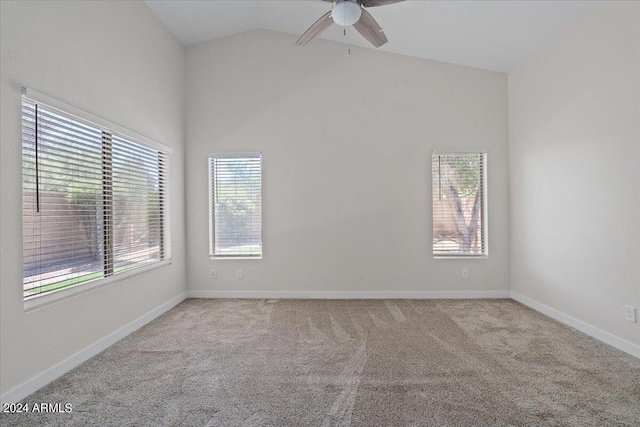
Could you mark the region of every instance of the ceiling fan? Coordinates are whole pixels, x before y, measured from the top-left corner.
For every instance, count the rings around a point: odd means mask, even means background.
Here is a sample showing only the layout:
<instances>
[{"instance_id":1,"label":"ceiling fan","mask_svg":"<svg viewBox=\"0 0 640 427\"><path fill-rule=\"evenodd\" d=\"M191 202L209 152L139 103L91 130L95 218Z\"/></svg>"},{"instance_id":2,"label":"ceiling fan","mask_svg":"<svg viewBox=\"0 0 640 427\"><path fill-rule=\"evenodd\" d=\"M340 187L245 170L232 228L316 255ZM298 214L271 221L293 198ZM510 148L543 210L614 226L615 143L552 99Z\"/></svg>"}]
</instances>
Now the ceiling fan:
<instances>
[{"instance_id":1,"label":"ceiling fan","mask_svg":"<svg viewBox=\"0 0 640 427\"><path fill-rule=\"evenodd\" d=\"M356 30L367 40L376 47L380 47L388 41L382 29L372 16L365 8L381 6L400 2L405 0L322 0L328 2L333 2L332 10L328 12L321 17L297 40L296 45L305 45L318 36L334 23L345 27L353 25Z\"/></svg>"}]
</instances>

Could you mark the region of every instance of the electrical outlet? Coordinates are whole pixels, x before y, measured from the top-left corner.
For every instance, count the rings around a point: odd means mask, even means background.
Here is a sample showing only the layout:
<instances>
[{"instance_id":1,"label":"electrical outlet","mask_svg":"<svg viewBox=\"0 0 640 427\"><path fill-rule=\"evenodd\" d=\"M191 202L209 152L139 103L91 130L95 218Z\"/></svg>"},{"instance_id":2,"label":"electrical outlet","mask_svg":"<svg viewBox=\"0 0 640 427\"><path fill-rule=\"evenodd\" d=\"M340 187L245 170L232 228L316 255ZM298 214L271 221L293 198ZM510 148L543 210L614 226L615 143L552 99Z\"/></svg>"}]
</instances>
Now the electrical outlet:
<instances>
[{"instance_id":1,"label":"electrical outlet","mask_svg":"<svg viewBox=\"0 0 640 427\"><path fill-rule=\"evenodd\" d=\"M466 268L462 270L462 277L463 279L467 279L469 278L469 274L468 269L466 269Z\"/></svg>"},{"instance_id":2,"label":"electrical outlet","mask_svg":"<svg viewBox=\"0 0 640 427\"><path fill-rule=\"evenodd\" d=\"M242 279L243 277L243 271L242 269L238 269L237 272L237 279Z\"/></svg>"},{"instance_id":3,"label":"electrical outlet","mask_svg":"<svg viewBox=\"0 0 640 427\"><path fill-rule=\"evenodd\" d=\"M625 319L630 322L635 323L636 323L636 308L632 306L628 305L625 305Z\"/></svg>"},{"instance_id":4,"label":"electrical outlet","mask_svg":"<svg viewBox=\"0 0 640 427\"><path fill-rule=\"evenodd\" d=\"M217 279L217 270L213 269L215 270L211 270L211 279Z\"/></svg>"}]
</instances>

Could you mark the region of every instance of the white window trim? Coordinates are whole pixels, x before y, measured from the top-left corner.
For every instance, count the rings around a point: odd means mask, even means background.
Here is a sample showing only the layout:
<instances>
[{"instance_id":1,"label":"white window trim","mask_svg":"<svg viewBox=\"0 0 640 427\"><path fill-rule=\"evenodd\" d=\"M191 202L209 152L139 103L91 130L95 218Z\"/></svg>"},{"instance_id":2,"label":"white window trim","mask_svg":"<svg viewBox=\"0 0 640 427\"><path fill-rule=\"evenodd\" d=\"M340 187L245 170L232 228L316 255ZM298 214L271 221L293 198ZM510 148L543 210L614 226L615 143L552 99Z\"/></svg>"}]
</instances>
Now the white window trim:
<instances>
[{"instance_id":1,"label":"white window trim","mask_svg":"<svg viewBox=\"0 0 640 427\"><path fill-rule=\"evenodd\" d=\"M213 201L212 197L213 193L211 174L211 159L217 157L223 157L231 158L236 157L241 158L251 156L259 155L261 160L260 164L261 186L260 199L261 197L261 207L263 207L263 193L262 189L263 175L263 166L262 159L264 154L260 151L243 151L235 152L223 152L207 153L207 160L208 195L208 205L209 219L208 217L209 229L208 235L209 243L209 260L262 260L264 252L264 244L263 227L261 227L261 254L258 256L224 256L214 255L214 242L213 235L214 231L213 214ZM264 216L261 212L261 222L263 223Z\"/></svg>"},{"instance_id":2,"label":"white window trim","mask_svg":"<svg viewBox=\"0 0 640 427\"><path fill-rule=\"evenodd\" d=\"M35 102L44 104L59 110L67 115L71 115L88 122L106 131L118 133L134 140L151 148L161 150L168 154L173 152L172 148L109 121L101 118L71 105L55 99L29 88L22 88L22 95L26 98Z\"/></svg>"},{"instance_id":3,"label":"white window trim","mask_svg":"<svg viewBox=\"0 0 640 427\"><path fill-rule=\"evenodd\" d=\"M487 154L488 150L485 148L472 148L468 149L460 148L453 148L451 149L433 149L432 154L440 155L447 154L457 154L472 153Z\"/></svg>"},{"instance_id":4,"label":"white window trim","mask_svg":"<svg viewBox=\"0 0 640 427\"><path fill-rule=\"evenodd\" d=\"M483 221L482 225L486 234L485 239L485 253L476 255L463 255L457 254L451 255L433 254L433 245L430 246L431 255L433 259L443 260L444 259L452 260L459 259L489 259L489 232L488 209L489 201L487 189L488 189L488 150L484 148L458 149L454 148L452 149L432 149L432 155L467 153L475 153L484 154L483 183ZM433 236L433 216L432 218L431 231ZM432 205L433 196L432 193L430 196Z\"/></svg>"},{"instance_id":5,"label":"white window trim","mask_svg":"<svg viewBox=\"0 0 640 427\"><path fill-rule=\"evenodd\" d=\"M99 288L132 278L150 271L167 265L171 265L171 260L167 259L152 264L134 269L115 275L104 278L99 278L92 281L81 283L59 290L41 294L24 301L24 311L29 312L79 295Z\"/></svg>"},{"instance_id":6,"label":"white window trim","mask_svg":"<svg viewBox=\"0 0 640 427\"><path fill-rule=\"evenodd\" d=\"M24 312L29 312L70 298L106 285L112 284L147 272L171 264L171 248L167 247L165 252L169 255L164 260L107 277L99 278L92 281L80 283L63 289L41 294L35 295L23 301ZM107 120L101 118L78 108L29 88L22 87L22 96L27 99L61 111L66 114L88 122L108 132L114 132L154 149L160 150L169 155L173 152L172 148ZM165 240L169 246L171 245L170 230L170 209L167 211L165 232L168 236ZM167 207L170 207L170 191L166 199Z\"/></svg>"}]
</instances>

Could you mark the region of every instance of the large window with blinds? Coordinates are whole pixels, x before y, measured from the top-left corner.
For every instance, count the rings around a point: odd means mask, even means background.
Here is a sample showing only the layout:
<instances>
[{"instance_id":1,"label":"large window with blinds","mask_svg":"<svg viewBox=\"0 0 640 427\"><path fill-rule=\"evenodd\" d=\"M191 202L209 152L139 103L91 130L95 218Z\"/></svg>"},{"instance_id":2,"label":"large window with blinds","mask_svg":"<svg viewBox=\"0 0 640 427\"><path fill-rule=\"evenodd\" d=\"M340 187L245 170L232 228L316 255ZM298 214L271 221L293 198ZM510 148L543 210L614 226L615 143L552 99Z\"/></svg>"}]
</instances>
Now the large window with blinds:
<instances>
[{"instance_id":1,"label":"large window with blinds","mask_svg":"<svg viewBox=\"0 0 640 427\"><path fill-rule=\"evenodd\" d=\"M432 157L433 253L435 257L462 257L487 256L487 245L486 214L487 210L486 197L486 152L433 152Z\"/></svg>"},{"instance_id":2,"label":"large window with blinds","mask_svg":"<svg viewBox=\"0 0 640 427\"><path fill-rule=\"evenodd\" d=\"M210 230L210 256L217 258L231 257L254 258L262 258L262 243L261 154L228 154L210 155L209 160Z\"/></svg>"},{"instance_id":3,"label":"large window with blinds","mask_svg":"<svg viewBox=\"0 0 640 427\"><path fill-rule=\"evenodd\" d=\"M122 273L169 259L168 224L168 152L150 147L126 135L24 96L22 106L23 230L23 293L25 300L116 276Z\"/></svg>"}]
</instances>

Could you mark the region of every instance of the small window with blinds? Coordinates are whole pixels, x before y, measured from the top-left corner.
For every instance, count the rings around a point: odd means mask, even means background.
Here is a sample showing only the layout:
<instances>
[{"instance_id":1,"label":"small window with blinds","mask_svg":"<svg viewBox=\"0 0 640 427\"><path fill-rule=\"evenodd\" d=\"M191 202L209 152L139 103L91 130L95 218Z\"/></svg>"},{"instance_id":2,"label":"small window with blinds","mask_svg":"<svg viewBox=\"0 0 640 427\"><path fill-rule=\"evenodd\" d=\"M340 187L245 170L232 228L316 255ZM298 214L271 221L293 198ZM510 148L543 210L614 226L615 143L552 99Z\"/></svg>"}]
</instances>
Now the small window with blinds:
<instances>
[{"instance_id":1,"label":"small window with blinds","mask_svg":"<svg viewBox=\"0 0 640 427\"><path fill-rule=\"evenodd\" d=\"M435 257L464 257L487 256L486 207L486 152L433 152L432 160L433 253Z\"/></svg>"},{"instance_id":2,"label":"small window with blinds","mask_svg":"<svg viewBox=\"0 0 640 427\"><path fill-rule=\"evenodd\" d=\"M210 155L209 160L210 220L210 256L217 258L231 257L236 258L262 258L262 248L261 154L230 154Z\"/></svg>"},{"instance_id":3,"label":"small window with blinds","mask_svg":"<svg viewBox=\"0 0 640 427\"><path fill-rule=\"evenodd\" d=\"M23 295L25 300L73 287L99 281L130 270L160 262L169 258L166 229L168 225L167 202L168 157L166 153L96 124L42 103L23 98L22 109L23 227Z\"/></svg>"}]
</instances>

